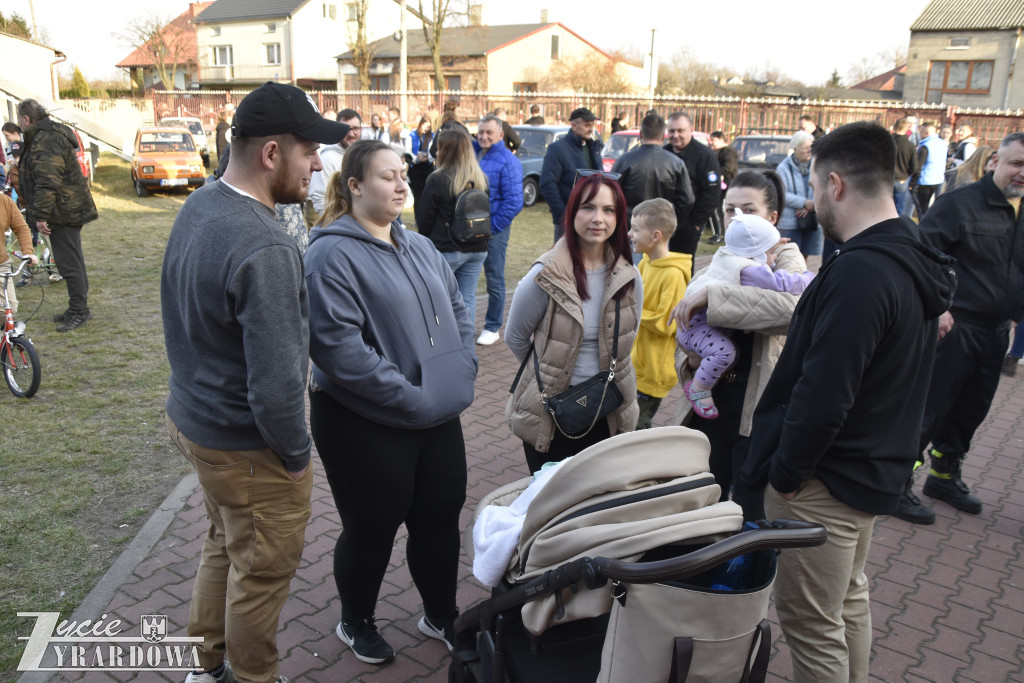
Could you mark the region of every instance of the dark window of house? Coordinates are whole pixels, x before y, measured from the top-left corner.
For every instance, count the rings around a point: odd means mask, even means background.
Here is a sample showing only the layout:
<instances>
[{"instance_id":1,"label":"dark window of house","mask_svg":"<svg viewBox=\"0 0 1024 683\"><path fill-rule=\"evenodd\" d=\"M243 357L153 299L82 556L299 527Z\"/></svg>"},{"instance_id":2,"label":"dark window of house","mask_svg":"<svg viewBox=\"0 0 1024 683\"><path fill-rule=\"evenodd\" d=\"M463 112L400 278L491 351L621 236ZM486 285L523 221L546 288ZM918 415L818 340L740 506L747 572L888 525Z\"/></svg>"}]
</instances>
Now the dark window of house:
<instances>
[{"instance_id":1,"label":"dark window of house","mask_svg":"<svg viewBox=\"0 0 1024 683\"><path fill-rule=\"evenodd\" d=\"M560 36L556 35L551 35L551 60L560 60Z\"/></svg>"},{"instance_id":2,"label":"dark window of house","mask_svg":"<svg viewBox=\"0 0 1024 683\"><path fill-rule=\"evenodd\" d=\"M370 90L390 90L390 77L387 75L370 76Z\"/></svg>"},{"instance_id":3,"label":"dark window of house","mask_svg":"<svg viewBox=\"0 0 1024 683\"><path fill-rule=\"evenodd\" d=\"M513 82L513 92L520 93L537 92L537 83L535 82L530 83L518 82Z\"/></svg>"},{"instance_id":4,"label":"dark window of house","mask_svg":"<svg viewBox=\"0 0 1024 683\"><path fill-rule=\"evenodd\" d=\"M943 93L972 94L990 94L994 63L993 61L931 61L926 97L927 102L941 102Z\"/></svg>"}]
</instances>

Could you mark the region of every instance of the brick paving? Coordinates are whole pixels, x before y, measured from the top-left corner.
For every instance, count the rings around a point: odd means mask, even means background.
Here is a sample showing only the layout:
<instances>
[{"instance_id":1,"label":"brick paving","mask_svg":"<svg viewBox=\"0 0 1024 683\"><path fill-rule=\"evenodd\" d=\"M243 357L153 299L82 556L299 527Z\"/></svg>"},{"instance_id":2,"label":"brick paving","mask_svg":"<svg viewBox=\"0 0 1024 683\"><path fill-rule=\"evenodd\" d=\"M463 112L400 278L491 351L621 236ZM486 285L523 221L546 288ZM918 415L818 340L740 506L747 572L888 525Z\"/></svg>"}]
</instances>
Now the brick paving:
<instances>
[{"instance_id":1,"label":"brick paving","mask_svg":"<svg viewBox=\"0 0 1024 683\"><path fill-rule=\"evenodd\" d=\"M963 474L985 506L980 516L966 515L937 502L935 526L915 526L887 516L878 518L867 571L870 578L874 637L871 670L872 681L961 682L1024 681L1024 458L1024 367L1019 377L1002 379L991 412L978 433ZM295 681L332 682L447 681L448 653L440 642L426 638L416 628L422 610L404 559L405 529L400 530L376 613L383 636L397 649L397 660L385 668L361 663L333 634L341 610L332 574L333 546L341 526L318 458L314 457L315 475L312 510L304 555L281 619L279 640L283 674ZM169 618L168 634L184 635L192 582L206 525L200 492L194 490L151 552L116 590L105 612L134 627L142 615L163 614ZM479 498L497 487L527 475L520 442L511 436L504 419L504 408L517 365L503 342L488 348L479 347L480 365L475 402L463 417L469 469L468 500L461 519L464 529ZM774 682L791 680L791 662L773 610L769 611L776 637L768 680ZM465 556L460 568L459 605L466 608L488 594L473 578ZM92 673L70 680L182 680L150 672L135 677ZM678 389L665 401L654 425L670 424Z\"/></svg>"}]
</instances>

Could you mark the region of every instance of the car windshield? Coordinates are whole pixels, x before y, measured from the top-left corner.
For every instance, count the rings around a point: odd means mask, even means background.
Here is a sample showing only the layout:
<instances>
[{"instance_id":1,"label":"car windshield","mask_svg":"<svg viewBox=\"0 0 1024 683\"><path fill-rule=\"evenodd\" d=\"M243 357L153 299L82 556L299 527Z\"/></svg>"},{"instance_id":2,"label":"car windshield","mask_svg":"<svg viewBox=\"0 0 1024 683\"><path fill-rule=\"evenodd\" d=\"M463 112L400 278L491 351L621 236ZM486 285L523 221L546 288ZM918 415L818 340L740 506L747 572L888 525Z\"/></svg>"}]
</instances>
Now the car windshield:
<instances>
[{"instance_id":1,"label":"car windshield","mask_svg":"<svg viewBox=\"0 0 1024 683\"><path fill-rule=\"evenodd\" d=\"M774 139L770 138L748 138L740 137L733 141L732 145L737 151L741 162L753 164L775 166L786 158L789 152L789 138Z\"/></svg>"},{"instance_id":2,"label":"car windshield","mask_svg":"<svg viewBox=\"0 0 1024 683\"><path fill-rule=\"evenodd\" d=\"M183 132L150 132L141 134L138 146L140 152L195 152L195 147L191 135Z\"/></svg>"},{"instance_id":3,"label":"car windshield","mask_svg":"<svg viewBox=\"0 0 1024 683\"><path fill-rule=\"evenodd\" d=\"M527 128L517 128L516 131L520 136L522 143L520 151L528 155L544 156L548 145L552 142L553 135L550 131L538 130L537 129L531 130Z\"/></svg>"},{"instance_id":4,"label":"car windshield","mask_svg":"<svg viewBox=\"0 0 1024 683\"><path fill-rule=\"evenodd\" d=\"M605 158L617 159L627 152L640 145L640 139L638 135L621 135L615 134L610 137L608 143L604 147L601 155Z\"/></svg>"},{"instance_id":5,"label":"car windshield","mask_svg":"<svg viewBox=\"0 0 1024 683\"><path fill-rule=\"evenodd\" d=\"M193 135L198 135L203 133L203 128L200 122L196 121L186 121L174 119L166 119L161 123L182 127L187 127Z\"/></svg>"}]
</instances>

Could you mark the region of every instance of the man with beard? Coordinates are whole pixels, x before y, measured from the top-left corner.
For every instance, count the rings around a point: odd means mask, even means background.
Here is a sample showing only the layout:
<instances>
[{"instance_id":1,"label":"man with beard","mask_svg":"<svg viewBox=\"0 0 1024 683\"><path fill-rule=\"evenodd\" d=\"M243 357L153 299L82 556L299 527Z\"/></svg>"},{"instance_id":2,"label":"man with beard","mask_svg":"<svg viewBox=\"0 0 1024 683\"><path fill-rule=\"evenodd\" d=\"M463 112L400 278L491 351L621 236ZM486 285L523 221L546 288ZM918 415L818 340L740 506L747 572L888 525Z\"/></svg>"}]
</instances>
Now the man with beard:
<instances>
[{"instance_id":1,"label":"man with beard","mask_svg":"<svg viewBox=\"0 0 1024 683\"><path fill-rule=\"evenodd\" d=\"M709 147L693 139L693 120L687 113L675 112L668 117L668 142L663 147L679 157L686 166L692 186L694 197L689 215L678 226L670 241L670 251L690 254L694 259L701 232L722 200L719 163L715 152Z\"/></svg>"},{"instance_id":2,"label":"man with beard","mask_svg":"<svg viewBox=\"0 0 1024 683\"><path fill-rule=\"evenodd\" d=\"M921 241L914 223L898 216L892 198L896 146L888 132L876 124L862 122L845 125L812 143L811 178L819 219L828 237L840 246L799 299L784 348L755 412L748 450L740 469L734 496L748 519L783 518L820 523L828 529L828 540L820 547L782 551L774 590L779 619L792 653L794 681L867 681L871 644L871 628L865 567L875 515L893 513L917 455L917 434L913 428L923 416L937 334L937 318L948 306L955 284L951 259Z\"/></svg>"},{"instance_id":3,"label":"man with beard","mask_svg":"<svg viewBox=\"0 0 1024 683\"><path fill-rule=\"evenodd\" d=\"M171 371L165 419L173 442L197 472L210 524L194 584L188 630L190 637L200 637L198 671L188 674L187 683L230 683L236 679L224 656L229 657L239 680L266 683L280 680L276 636L279 616L302 552L311 494L310 439L306 428L304 394L308 365L308 306L302 259L296 245L275 220L274 205L301 203L306 199L311 175L322 168L317 146L341 141L350 127L322 118L312 100L297 87L269 82L247 95L237 107L233 125L231 158L221 180L194 191L178 214L168 241L161 275L161 303L166 348Z\"/></svg>"},{"instance_id":4,"label":"man with beard","mask_svg":"<svg viewBox=\"0 0 1024 683\"><path fill-rule=\"evenodd\" d=\"M316 214L322 214L324 207L326 188L333 174L341 169L344 152L351 144L360 139L361 131L361 117L355 109L346 108L337 114L337 121L349 127L349 132L341 141L336 144L324 146L320 151L322 169L314 173L310 181L309 198Z\"/></svg>"},{"instance_id":5,"label":"man with beard","mask_svg":"<svg viewBox=\"0 0 1024 683\"><path fill-rule=\"evenodd\" d=\"M938 344L919 443L919 458L930 442L930 470L923 489L924 495L943 501L964 513L979 514L983 503L973 495L961 476L962 464L976 430L987 415L997 388L1012 321L1020 320L1024 314L1024 228L1021 212L1021 199L1024 194L1024 131L1006 136L993 158L995 170L976 182L941 195L921 223L921 232L935 247L955 258L958 287L951 307L940 319ZM936 518L933 510L923 504L912 491L913 480L910 476L896 516L913 523L932 524Z\"/></svg>"}]
</instances>

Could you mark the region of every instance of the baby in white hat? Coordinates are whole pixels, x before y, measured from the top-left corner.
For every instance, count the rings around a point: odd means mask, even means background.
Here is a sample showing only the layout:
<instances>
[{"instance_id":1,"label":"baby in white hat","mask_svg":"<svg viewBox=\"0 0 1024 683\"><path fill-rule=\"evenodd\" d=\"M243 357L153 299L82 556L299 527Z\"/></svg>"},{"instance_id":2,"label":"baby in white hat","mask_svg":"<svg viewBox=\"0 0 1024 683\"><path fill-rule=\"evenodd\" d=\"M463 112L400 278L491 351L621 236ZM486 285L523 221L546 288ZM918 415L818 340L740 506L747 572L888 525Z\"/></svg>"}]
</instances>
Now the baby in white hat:
<instances>
[{"instance_id":1,"label":"baby in white hat","mask_svg":"<svg viewBox=\"0 0 1024 683\"><path fill-rule=\"evenodd\" d=\"M740 271L753 266L758 276L755 280L761 288L800 294L813 277L812 273L773 272L774 258L773 248L780 242L780 235L776 227L763 218L752 214L743 214L738 211L726 230L725 245L716 252L709 267L697 274L687 287L684 299L712 284L740 285ZM694 375L694 379L684 385L684 391L696 414L705 419L714 419L720 416L711 396L711 390L736 360L736 348L730 337L731 331L708 325L706 309L692 315L688 328L677 328L677 342L691 359L700 359L700 364Z\"/></svg>"}]
</instances>

